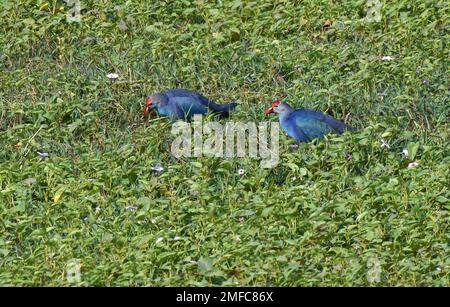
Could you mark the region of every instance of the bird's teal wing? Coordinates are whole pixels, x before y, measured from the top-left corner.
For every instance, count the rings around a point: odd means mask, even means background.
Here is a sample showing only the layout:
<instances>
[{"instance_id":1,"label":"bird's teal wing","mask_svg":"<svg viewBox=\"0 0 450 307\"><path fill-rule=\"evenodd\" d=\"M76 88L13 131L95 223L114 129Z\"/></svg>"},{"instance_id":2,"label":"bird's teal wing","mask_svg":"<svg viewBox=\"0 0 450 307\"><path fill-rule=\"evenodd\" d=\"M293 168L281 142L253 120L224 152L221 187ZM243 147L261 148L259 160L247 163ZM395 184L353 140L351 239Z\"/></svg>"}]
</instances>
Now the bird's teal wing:
<instances>
[{"instance_id":1,"label":"bird's teal wing","mask_svg":"<svg viewBox=\"0 0 450 307\"><path fill-rule=\"evenodd\" d=\"M293 138L298 142L308 142L312 140L304 133L300 126L297 125L295 121L285 121L287 122L282 122L280 123L282 127L289 136Z\"/></svg>"},{"instance_id":2,"label":"bird's teal wing","mask_svg":"<svg viewBox=\"0 0 450 307\"><path fill-rule=\"evenodd\" d=\"M208 108L200 103L195 98L186 96L184 97L175 97L171 99L171 102L173 102L175 108L174 112L178 115L183 119L190 120L193 115L196 114L205 114L208 112Z\"/></svg>"},{"instance_id":3,"label":"bird's teal wing","mask_svg":"<svg viewBox=\"0 0 450 307\"><path fill-rule=\"evenodd\" d=\"M306 137L310 140L317 138L321 138L325 135L329 133L333 133L338 132L328 121L328 119L326 115L320 112L305 112L297 111L292 114L291 118L292 118L295 126L306 135Z\"/></svg>"},{"instance_id":4,"label":"bird's teal wing","mask_svg":"<svg viewBox=\"0 0 450 307\"><path fill-rule=\"evenodd\" d=\"M347 130L353 131L357 129L355 129L347 125L341 121L336 119L329 115L315 110L301 109L303 110L298 110L298 113L300 113L302 118L314 119L315 120L319 122L324 123L333 131L329 132L339 133L342 133ZM321 125L323 124L318 124Z\"/></svg>"}]
</instances>

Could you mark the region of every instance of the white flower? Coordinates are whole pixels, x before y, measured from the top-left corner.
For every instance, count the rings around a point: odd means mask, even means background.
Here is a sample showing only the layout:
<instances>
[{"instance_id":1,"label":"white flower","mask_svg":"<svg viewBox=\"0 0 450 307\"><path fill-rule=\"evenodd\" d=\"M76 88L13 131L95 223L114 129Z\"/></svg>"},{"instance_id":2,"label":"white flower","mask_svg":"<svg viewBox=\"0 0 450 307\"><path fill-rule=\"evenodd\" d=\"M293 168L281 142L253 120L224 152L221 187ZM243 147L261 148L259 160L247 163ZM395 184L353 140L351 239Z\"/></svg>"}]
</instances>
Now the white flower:
<instances>
[{"instance_id":1,"label":"white flower","mask_svg":"<svg viewBox=\"0 0 450 307\"><path fill-rule=\"evenodd\" d=\"M238 172L238 174L242 176L243 175L245 174L245 170L243 169L239 169Z\"/></svg>"},{"instance_id":2,"label":"white flower","mask_svg":"<svg viewBox=\"0 0 450 307\"><path fill-rule=\"evenodd\" d=\"M176 236L172 239L175 240L179 240L182 238L178 236Z\"/></svg>"},{"instance_id":3,"label":"white flower","mask_svg":"<svg viewBox=\"0 0 450 307\"><path fill-rule=\"evenodd\" d=\"M239 235L238 236L237 234L236 239L237 242L241 242L241 239Z\"/></svg>"},{"instance_id":4,"label":"white flower","mask_svg":"<svg viewBox=\"0 0 450 307\"><path fill-rule=\"evenodd\" d=\"M388 148L389 150L390 146L384 139L381 139L381 143L380 147L383 148Z\"/></svg>"},{"instance_id":5,"label":"white flower","mask_svg":"<svg viewBox=\"0 0 450 307\"><path fill-rule=\"evenodd\" d=\"M111 80L109 81L116 81L118 78L119 77L118 74L114 73L111 73L107 75L107 78Z\"/></svg>"},{"instance_id":6,"label":"white flower","mask_svg":"<svg viewBox=\"0 0 450 307\"><path fill-rule=\"evenodd\" d=\"M95 210L95 214L96 212L98 214L101 210L100 206L99 208L98 206Z\"/></svg>"},{"instance_id":7,"label":"white flower","mask_svg":"<svg viewBox=\"0 0 450 307\"><path fill-rule=\"evenodd\" d=\"M383 97L387 95L387 90L385 89L384 91L377 94L379 96Z\"/></svg>"},{"instance_id":8,"label":"white flower","mask_svg":"<svg viewBox=\"0 0 450 307\"><path fill-rule=\"evenodd\" d=\"M151 170L158 172L162 172L164 169L161 164L157 164L153 166L152 165Z\"/></svg>"},{"instance_id":9,"label":"white flower","mask_svg":"<svg viewBox=\"0 0 450 307\"><path fill-rule=\"evenodd\" d=\"M38 181L34 178L32 177L27 178L25 181L24 179L24 183L31 186L32 185L36 183Z\"/></svg>"},{"instance_id":10,"label":"white flower","mask_svg":"<svg viewBox=\"0 0 450 307\"><path fill-rule=\"evenodd\" d=\"M294 177L292 177L292 181L295 181L297 179L294 175Z\"/></svg>"},{"instance_id":11,"label":"white flower","mask_svg":"<svg viewBox=\"0 0 450 307\"><path fill-rule=\"evenodd\" d=\"M40 157L44 158L49 157L49 154L41 150L38 150L37 153Z\"/></svg>"},{"instance_id":12,"label":"white flower","mask_svg":"<svg viewBox=\"0 0 450 307\"><path fill-rule=\"evenodd\" d=\"M87 178L86 181L88 182L92 182L95 180L91 178Z\"/></svg>"},{"instance_id":13,"label":"white flower","mask_svg":"<svg viewBox=\"0 0 450 307\"><path fill-rule=\"evenodd\" d=\"M394 58L390 56L383 56L382 59L382 61L392 61Z\"/></svg>"},{"instance_id":14,"label":"white flower","mask_svg":"<svg viewBox=\"0 0 450 307\"><path fill-rule=\"evenodd\" d=\"M436 269L437 271L441 271L445 269L447 269L450 267L447 265L438 265Z\"/></svg>"},{"instance_id":15,"label":"white flower","mask_svg":"<svg viewBox=\"0 0 450 307\"><path fill-rule=\"evenodd\" d=\"M164 240L164 238L163 237L159 237L155 242L155 244L157 244Z\"/></svg>"},{"instance_id":16,"label":"white flower","mask_svg":"<svg viewBox=\"0 0 450 307\"><path fill-rule=\"evenodd\" d=\"M408 164L408 168L410 168L415 167L419 165L417 162L412 162Z\"/></svg>"},{"instance_id":17,"label":"white flower","mask_svg":"<svg viewBox=\"0 0 450 307\"><path fill-rule=\"evenodd\" d=\"M136 211L138 208L135 206L129 205L125 207L126 210L131 211Z\"/></svg>"},{"instance_id":18,"label":"white flower","mask_svg":"<svg viewBox=\"0 0 450 307\"><path fill-rule=\"evenodd\" d=\"M409 151L407 149L403 149L402 153L400 154L403 154L404 157L407 158L409 154Z\"/></svg>"}]
</instances>

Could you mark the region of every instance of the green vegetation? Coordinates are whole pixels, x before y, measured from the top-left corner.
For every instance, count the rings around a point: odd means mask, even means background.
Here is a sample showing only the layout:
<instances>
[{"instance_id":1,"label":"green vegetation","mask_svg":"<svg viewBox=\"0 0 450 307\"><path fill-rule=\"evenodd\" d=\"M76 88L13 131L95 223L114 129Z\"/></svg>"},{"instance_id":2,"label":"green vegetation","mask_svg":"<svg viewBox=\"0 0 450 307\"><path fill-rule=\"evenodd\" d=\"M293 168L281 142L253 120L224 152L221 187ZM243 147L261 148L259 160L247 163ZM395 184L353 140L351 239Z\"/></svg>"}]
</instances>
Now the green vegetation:
<instances>
[{"instance_id":1,"label":"green vegetation","mask_svg":"<svg viewBox=\"0 0 450 307\"><path fill-rule=\"evenodd\" d=\"M366 1L212 1L192 0L170 1L127 1L81 0L81 22L67 21L68 4L59 0L2 0L0 4L0 285L73 285L65 278L68 260L81 259L81 282L74 285L204 285L346 286L379 285L450 286L449 175L449 145L448 138L450 9L446 0L385 1L379 22L369 22L366 17ZM232 101L240 103L230 120L255 121L269 120L262 114L274 99L284 99L294 106L321 109L361 130L304 145L292 151L289 140L282 134L280 164L272 169L261 169L256 159L193 158L177 160L170 153L170 123L164 120L142 120L145 95L174 87L194 89L221 103ZM120 79L112 83L105 75L116 72ZM160 174L150 169L159 162L165 168ZM39 157L37 150L48 152L49 158ZM381 139L387 140L391 148L381 147ZM410 151L407 158L400 154L405 147ZM407 167L413 161L419 162L417 167Z\"/></svg>"}]
</instances>

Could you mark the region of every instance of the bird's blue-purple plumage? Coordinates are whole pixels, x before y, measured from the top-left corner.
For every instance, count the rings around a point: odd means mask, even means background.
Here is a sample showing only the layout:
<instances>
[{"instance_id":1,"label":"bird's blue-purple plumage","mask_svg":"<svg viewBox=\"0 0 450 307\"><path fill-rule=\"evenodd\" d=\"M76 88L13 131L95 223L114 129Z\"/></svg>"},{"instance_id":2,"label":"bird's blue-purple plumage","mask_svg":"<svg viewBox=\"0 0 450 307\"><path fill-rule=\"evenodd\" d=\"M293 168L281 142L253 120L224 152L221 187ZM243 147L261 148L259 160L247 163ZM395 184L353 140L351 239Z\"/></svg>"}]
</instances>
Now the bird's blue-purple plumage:
<instances>
[{"instance_id":1,"label":"bird's blue-purple plumage","mask_svg":"<svg viewBox=\"0 0 450 307\"><path fill-rule=\"evenodd\" d=\"M331 133L340 134L347 130L352 131L357 130L349 126L340 121L335 119L329 115L323 113L315 110L301 109L294 110L289 107L285 113L280 114L280 124L286 133L298 142L309 142L317 138L323 138L326 134Z\"/></svg>"},{"instance_id":2,"label":"bird's blue-purple plumage","mask_svg":"<svg viewBox=\"0 0 450 307\"><path fill-rule=\"evenodd\" d=\"M223 116L228 116L230 111L236 107L237 103L232 103L221 105L215 103L204 96L198 93L184 89L172 89L165 92L152 95L158 102L155 106L160 115L168 116L173 121L180 119L190 121L193 115L198 114L205 114L209 111L221 114Z\"/></svg>"}]
</instances>

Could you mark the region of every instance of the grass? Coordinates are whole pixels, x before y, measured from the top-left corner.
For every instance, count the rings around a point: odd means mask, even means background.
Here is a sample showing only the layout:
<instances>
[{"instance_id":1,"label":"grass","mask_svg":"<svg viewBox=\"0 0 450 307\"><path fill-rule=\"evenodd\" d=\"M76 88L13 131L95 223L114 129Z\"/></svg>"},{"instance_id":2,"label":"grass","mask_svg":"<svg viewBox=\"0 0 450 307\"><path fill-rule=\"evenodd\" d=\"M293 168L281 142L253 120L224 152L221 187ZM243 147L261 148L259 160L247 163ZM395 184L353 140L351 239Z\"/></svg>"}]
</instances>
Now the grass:
<instances>
[{"instance_id":1,"label":"grass","mask_svg":"<svg viewBox=\"0 0 450 307\"><path fill-rule=\"evenodd\" d=\"M449 144L448 140L449 66L449 7L445 1L386 1L382 6L380 23L366 20L366 1L178 1L81 1L81 22L69 22L65 16L69 9L64 1L5 0L0 3L0 66L0 257L0 285L74 285L66 279L68 261L80 259L82 280L75 285L145 286L187 285L328 286L449 286ZM240 105L230 118L235 121L264 121L263 111L274 99L284 99L294 106L319 109L358 127L360 131L302 145L296 152L288 147L289 140L282 135L280 164L274 169L261 169L256 159L193 158L177 160L170 153L170 122L142 120L145 95L174 87L184 87L199 91L219 102L237 101ZM115 71L120 79L112 84L105 76ZM158 162L165 168L160 174L150 170ZM39 158L38 149L49 153L49 158ZM391 148L380 148L381 138L389 143ZM381 60L384 55L394 57L390 62ZM408 147L409 158L399 154ZM414 168L407 167L414 160L420 164ZM243 177L237 173L242 167L247 172Z\"/></svg>"}]
</instances>

